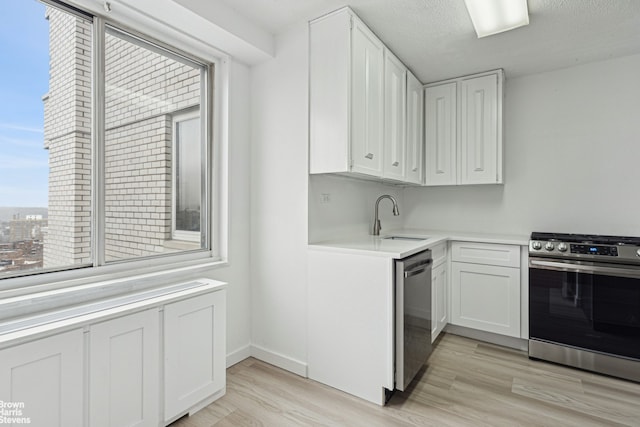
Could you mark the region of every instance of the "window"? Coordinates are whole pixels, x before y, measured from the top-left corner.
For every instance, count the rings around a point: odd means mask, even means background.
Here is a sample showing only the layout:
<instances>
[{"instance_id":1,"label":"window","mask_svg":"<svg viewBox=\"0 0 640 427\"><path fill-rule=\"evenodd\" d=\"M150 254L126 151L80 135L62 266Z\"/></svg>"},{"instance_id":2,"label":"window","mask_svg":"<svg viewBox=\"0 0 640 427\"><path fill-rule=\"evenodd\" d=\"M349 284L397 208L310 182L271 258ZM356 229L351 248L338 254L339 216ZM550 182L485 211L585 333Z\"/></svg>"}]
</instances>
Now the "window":
<instances>
[{"instance_id":1,"label":"window","mask_svg":"<svg viewBox=\"0 0 640 427\"><path fill-rule=\"evenodd\" d=\"M111 263L191 253L211 253L211 187L210 84L213 66L110 24L60 4L29 1L0 3L0 60L0 91L13 97L0 107L0 175L17 178L0 184L0 279L27 274L106 265ZM15 37L19 25L31 28L24 37ZM104 72L94 73L95 64L104 64Z\"/></svg>"},{"instance_id":2,"label":"window","mask_svg":"<svg viewBox=\"0 0 640 427\"><path fill-rule=\"evenodd\" d=\"M201 218L201 181L202 177L201 152L200 119L199 110L192 113L174 115L173 121L173 154L175 161L175 165L173 177L173 214L172 231L173 239L179 241L191 241L200 242Z\"/></svg>"},{"instance_id":3,"label":"window","mask_svg":"<svg viewBox=\"0 0 640 427\"><path fill-rule=\"evenodd\" d=\"M0 174L3 178L0 190L0 278L38 271L92 265L91 227L92 175L92 100L91 95L92 77L91 68L92 56L93 22L91 18L30 0L17 2L0 2L0 91L3 99L0 105Z\"/></svg>"},{"instance_id":4,"label":"window","mask_svg":"<svg viewBox=\"0 0 640 427\"><path fill-rule=\"evenodd\" d=\"M106 262L191 250L206 249L206 227L201 227L200 209L203 204L201 187L206 169L201 166L206 156L204 125L199 110L206 101L204 89L208 67L112 27L107 27L105 45L105 256Z\"/></svg>"}]
</instances>

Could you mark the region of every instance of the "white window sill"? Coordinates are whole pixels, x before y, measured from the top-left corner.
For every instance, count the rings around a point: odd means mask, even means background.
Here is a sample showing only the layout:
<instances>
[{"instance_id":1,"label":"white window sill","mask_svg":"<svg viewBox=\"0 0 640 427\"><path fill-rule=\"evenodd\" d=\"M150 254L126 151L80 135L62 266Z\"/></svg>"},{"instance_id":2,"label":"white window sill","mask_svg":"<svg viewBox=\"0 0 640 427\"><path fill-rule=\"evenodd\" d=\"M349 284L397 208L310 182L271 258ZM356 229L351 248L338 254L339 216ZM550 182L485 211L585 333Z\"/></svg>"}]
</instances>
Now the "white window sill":
<instances>
[{"instance_id":1,"label":"white window sill","mask_svg":"<svg viewBox=\"0 0 640 427\"><path fill-rule=\"evenodd\" d=\"M216 260L210 257L188 260L162 265L145 265L145 262L129 262L97 268L87 268L64 272L45 274L50 281L45 284L26 285L0 292L0 323L14 319L62 309L105 299L119 297L137 292L151 290L182 282L193 277L202 276L203 272L228 266L227 260ZM28 277L19 279L31 279Z\"/></svg>"},{"instance_id":2,"label":"white window sill","mask_svg":"<svg viewBox=\"0 0 640 427\"><path fill-rule=\"evenodd\" d=\"M208 279L197 279L187 282L154 288L113 298L102 299L94 302L75 306L68 308L19 318L0 323L0 348L13 345L23 341L33 340L44 336L83 326L110 318L120 316L154 306L159 306L172 302L205 293L220 290L226 288L226 283Z\"/></svg>"}]
</instances>

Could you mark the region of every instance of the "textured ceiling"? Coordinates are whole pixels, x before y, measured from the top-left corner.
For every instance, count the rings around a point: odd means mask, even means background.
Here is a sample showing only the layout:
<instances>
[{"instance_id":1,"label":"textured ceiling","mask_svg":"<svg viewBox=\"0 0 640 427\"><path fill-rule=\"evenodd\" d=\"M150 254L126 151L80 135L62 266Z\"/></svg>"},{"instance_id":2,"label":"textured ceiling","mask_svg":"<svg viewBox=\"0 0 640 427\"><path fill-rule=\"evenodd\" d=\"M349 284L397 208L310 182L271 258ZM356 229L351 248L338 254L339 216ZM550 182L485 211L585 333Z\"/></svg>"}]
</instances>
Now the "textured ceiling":
<instances>
[{"instance_id":1,"label":"textured ceiling","mask_svg":"<svg viewBox=\"0 0 640 427\"><path fill-rule=\"evenodd\" d=\"M606 59L640 52L640 0L528 0L530 24L515 30L480 39L477 38L464 4L464 0L208 0L213 8L216 2L222 2L267 31L274 34L283 33L289 26L304 22L348 4L416 75L424 83L497 68L504 68L508 78L567 67L581 63ZM204 0L184 0L180 3L199 2Z\"/></svg>"}]
</instances>

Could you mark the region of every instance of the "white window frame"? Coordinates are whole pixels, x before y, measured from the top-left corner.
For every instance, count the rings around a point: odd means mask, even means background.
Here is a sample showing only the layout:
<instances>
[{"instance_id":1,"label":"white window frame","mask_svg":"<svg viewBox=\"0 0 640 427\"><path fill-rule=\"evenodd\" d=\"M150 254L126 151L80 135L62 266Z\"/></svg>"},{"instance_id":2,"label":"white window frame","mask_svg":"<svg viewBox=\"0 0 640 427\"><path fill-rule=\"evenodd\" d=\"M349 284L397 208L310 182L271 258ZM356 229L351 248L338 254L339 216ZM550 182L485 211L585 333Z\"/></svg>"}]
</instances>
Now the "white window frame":
<instances>
[{"instance_id":1,"label":"white window frame","mask_svg":"<svg viewBox=\"0 0 640 427\"><path fill-rule=\"evenodd\" d=\"M201 242L202 230L198 232L180 230L176 229L177 205L177 169L175 159L177 159L177 125L181 122L194 119L201 119L200 109L192 111L173 113L172 122L172 214L171 221L172 239L180 241ZM206 203L206 199L201 196L201 207L200 211L202 216L205 211L202 207ZM204 132L201 131L201 141L205 137ZM202 160L202 166L206 168L206 161ZM202 225L202 217L200 221Z\"/></svg>"},{"instance_id":2,"label":"white window frame","mask_svg":"<svg viewBox=\"0 0 640 427\"><path fill-rule=\"evenodd\" d=\"M228 160L229 58L224 52L184 32L168 30L165 22L141 14L135 9L126 7L127 14L119 13L109 17L103 15L103 8L90 0L66 0L69 6L58 0L39 0L44 3L93 19L93 47L104 49L104 32L106 24L139 37L148 43L152 43L203 64L208 64L208 73L202 83L207 102L199 107L201 114L209 118L203 124L207 139L206 156L208 167L205 171L205 187L208 195L205 208L209 219L207 238L208 249L104 263L104 253L94 253L92 264L72 266L66 269L44 270L0 279L0 295L8 304L23 295L31 295L42 292L53 295L73 293L75 303L80 303L86 298L73 291L78 287L99 285L95 293L85 295L87 300L104 293L110 294L119 292L111 287L135 277L140 286L149 286L144 278L163 276L165 281L174 277L183 279L186 272L206 271L228 266L229 199L228 188ZM94 242L104 238L104 227L101 232L96 223L104 224L104 208L101 201L104 169L94 162L93 175L92 210L96 213L92 222L92 234ZM104 97L104 80L101 85L93 82L94 114L94 140L96 130L105 124L95 118L104 109L95 101L101 90ZM104 59L94 52L93 76L104 74ZM64 302L52 297L47 304L47 309L53 309ZM23 314L36 310L32 310L22 310ZM133 289L129 283L126 289Z\"/></svg>"}]
</instances>

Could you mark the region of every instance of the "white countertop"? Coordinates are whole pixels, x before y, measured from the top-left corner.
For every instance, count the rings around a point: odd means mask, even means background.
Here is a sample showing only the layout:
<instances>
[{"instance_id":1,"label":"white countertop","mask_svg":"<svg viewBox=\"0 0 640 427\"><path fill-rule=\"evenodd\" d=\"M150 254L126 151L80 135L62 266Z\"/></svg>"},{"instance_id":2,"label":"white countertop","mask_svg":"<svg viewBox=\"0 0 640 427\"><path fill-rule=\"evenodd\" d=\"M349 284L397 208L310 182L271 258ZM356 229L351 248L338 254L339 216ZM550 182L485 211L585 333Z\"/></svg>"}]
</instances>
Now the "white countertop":
<instances>
[{"instance_id":1,"label":"white countertop","mask_svg":"<svg viewBox=\"0 0 640 427\"><path fill-rule=\"evenodd\" d=\"M307 246L312 250L337 251L346 253L363 254L397 259L407 257L423 250L431 248L442 242L451 241L459 241L517 245L527 246L529 242L529 236L517 235L499 235L467 232L432 230L415 229L402 229L390 231L379 236L367 235L359 235L311 243ZM385 239L389 236L419 237L425 240L401 240Z\"/></svg>"}]
</instances>

